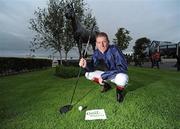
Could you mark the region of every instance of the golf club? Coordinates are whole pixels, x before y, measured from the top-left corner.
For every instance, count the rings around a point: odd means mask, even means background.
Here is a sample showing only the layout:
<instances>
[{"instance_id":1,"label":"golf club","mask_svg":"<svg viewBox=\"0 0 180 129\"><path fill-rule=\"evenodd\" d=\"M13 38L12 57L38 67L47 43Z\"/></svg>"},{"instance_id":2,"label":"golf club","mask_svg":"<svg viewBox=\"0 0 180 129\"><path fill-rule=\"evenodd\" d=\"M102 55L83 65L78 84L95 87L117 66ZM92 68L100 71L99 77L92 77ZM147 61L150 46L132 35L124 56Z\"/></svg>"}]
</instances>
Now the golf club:
<instances>
[{"instance_id":1,"label":"golf club","mask_svg":"<svg viewBox=\"0 0 180 129\"><path fill-rule=\"evenodd\" d=\"M72 109L73 107L72 100L73 102L74 95L76 90L80 75L82 71L82 68L80 67L77 78L74 88L72 96L70 102L70 104L60 107L59 111L60 111L61 114L66 113ZM91 29L90 35L89 35L85 50L83 53L83 59L87 53L87 51L90 41L91 37L95 24L96 23L94 23Z\"/></svg>"}]
</instances>

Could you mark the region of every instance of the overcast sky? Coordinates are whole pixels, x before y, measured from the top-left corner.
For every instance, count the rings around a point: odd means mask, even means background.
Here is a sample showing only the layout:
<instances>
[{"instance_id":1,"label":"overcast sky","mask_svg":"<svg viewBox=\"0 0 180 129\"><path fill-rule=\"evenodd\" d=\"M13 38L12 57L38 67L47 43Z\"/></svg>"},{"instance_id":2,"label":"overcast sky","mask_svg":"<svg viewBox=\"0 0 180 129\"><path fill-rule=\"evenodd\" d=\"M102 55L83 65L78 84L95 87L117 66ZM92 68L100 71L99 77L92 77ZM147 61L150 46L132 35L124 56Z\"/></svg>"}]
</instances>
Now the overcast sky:
<instances>
[{"instance_id":1,"label":"overcast sky","mask_svg":"<svg viewBox=\"0 0 180 129\"><path fill-rule=\"evenodd\" d=\"M133 39L130 46L127 51L131 51L132 47L137 39L142 37L146 37L152 40L166 41L175 42L180 42L180 0L86 0L90 9L92 9L92 13L96 18L101 31L107 32L109 36L111 41L114 37L114 35L119 27L124 27L130 31L130 35ZM29 19L33 18L33 14L37 7L41 7L42 8L46 6L48 0L0 0L0 51L4 50L27 49L28 51L28 47L32 38L32 32L28 29L29 23Z\"/></svg>"}]
</instances>

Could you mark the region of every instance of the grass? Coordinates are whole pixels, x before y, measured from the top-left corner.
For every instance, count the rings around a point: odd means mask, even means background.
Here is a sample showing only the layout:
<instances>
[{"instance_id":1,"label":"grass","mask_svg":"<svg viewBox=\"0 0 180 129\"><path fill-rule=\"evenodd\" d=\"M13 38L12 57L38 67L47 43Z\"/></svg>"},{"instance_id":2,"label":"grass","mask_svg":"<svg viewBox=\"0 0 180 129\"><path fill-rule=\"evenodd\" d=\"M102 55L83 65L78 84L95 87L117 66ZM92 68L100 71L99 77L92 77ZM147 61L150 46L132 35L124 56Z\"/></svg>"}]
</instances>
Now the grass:
<instances>
[{"instance_id":1,"label":"grass","mask_svg":"<svg viewBox=\"0 0 180 129\"><path fill-rule=\"evenodd\" d=\"M121 104L117 103L115 99L115 88L103 94L99 92L99 86L94 83L87 80L83 77L80 78L74 99L74 103L78 102L71 111L64 115L60 115L58 111L60 107L67 104L70 100L76 78L64 79L54 76L54 69L50 69L46 70L5 77L0 77L0 128L3 129L122 129L155 129L159 128L176 129L180 128L180 100L179 102L180 94L180 73L173 71L162 70L142 68L130 67L129 70L129 78L130 78L125 99ZM105 109L108 120L86 121L84 120L85 116L85 111L80 112L77 110L79 105L87 106L87 109Z\"/></svg>"}]
</instances>

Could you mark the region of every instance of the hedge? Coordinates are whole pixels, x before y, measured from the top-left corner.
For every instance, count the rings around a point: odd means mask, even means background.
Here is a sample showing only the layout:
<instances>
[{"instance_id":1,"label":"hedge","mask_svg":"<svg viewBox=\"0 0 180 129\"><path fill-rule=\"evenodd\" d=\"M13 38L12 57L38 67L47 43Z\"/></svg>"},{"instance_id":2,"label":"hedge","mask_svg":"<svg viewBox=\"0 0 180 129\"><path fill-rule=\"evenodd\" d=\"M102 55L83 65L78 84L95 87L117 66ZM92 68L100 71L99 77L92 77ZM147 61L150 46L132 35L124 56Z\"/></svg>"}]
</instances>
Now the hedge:
<instances>
[{"instance_id":1,"label":"hedge","mask_svg":"<svg viewBox=\"0 0 180 129\"><path fill-rule=\"evenodd\" d=\"M5 75L13 73L18 73L24 71L28 71L36 69L40 69L50 67L52 66L52 60L48 59L40 59L28 58L24 58L8 57L0 57L0 75Z\"/></svg>"}]
</instances>

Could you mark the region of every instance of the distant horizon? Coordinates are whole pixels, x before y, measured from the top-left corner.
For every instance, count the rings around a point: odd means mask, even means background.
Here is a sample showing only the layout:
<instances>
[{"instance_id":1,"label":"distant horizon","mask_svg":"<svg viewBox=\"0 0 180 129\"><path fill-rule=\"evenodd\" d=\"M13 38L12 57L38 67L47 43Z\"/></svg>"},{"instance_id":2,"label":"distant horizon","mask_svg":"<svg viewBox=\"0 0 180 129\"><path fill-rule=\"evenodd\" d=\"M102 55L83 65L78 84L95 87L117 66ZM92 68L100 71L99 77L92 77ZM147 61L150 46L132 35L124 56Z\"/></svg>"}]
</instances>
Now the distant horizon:
<instances>
[{"instance_id":1,"label":"distant horizon","mask_svg":"<svg viewBox=\"0 0 180 129\"><path fill-rule=\"evenodd\" d=\"M55 53L53 51L43 49L39 50L38 49L34 51L36 52L31 52L30 50L26 49L11 49L7 50L0 50L0 57L32 57L30 56L35 55L35 57L45 57L47 58L51 56L52 57L54 56L55 58L60 58L59 53ZM73 47L68 53L67 58L71 59L72 58L79 58L79 55L77 47ZM121 51L125 54L132 54L132 52L127 52ZM62 58L65 58L65 54L63 50L62 53ZM91 50L89 50L88 53L91 54L94 52ZM53 53L55 54L53 56Z\"/></svg>"},{"instance_id":2,"label":"distant horizon","mask_svg":"<svg viewBox=\"0 0 180 129\"><path fill-rule=\"evenodd\" d=\"M30 57L34 55L36 57L45 57L47 58L51 56L52 57L54 56L56 58L60 58L59 53L57 53L53 54L53 51L43 50L37 50L34 52L29 51L31 50L25 49L20 49L18 50L0 50L0 57ZM74 54L75 52L73 54L72 50L71 50L68 55L68 58L76 58L79 56L73 56L76 55L78 54ZM62 57L65 58L65 55L63 51L62 53Z\"/></svg>"}]
</instances>

